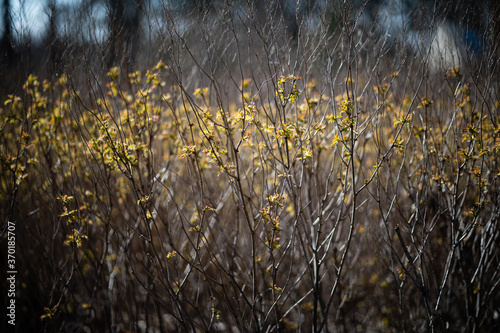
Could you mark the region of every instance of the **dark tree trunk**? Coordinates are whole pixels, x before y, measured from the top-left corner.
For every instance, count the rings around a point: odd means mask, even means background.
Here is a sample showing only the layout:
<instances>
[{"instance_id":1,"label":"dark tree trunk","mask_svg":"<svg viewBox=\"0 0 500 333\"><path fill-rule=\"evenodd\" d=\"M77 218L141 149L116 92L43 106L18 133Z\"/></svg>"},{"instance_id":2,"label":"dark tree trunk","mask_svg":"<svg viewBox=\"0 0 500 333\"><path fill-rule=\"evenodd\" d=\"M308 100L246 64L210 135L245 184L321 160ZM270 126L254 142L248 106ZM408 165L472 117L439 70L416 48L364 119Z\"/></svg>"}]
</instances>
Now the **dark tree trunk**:
<instances>
[{"instance_id":1,"label":"dark tree trunk","mask_svg":"<svg viewBox=\"0 0 500 333\"><path fill-rule=\"evenodd\" d=\"M0 42L1 62L4 63L11 63L15 54L15 50L13 44L12 28L11 5L10 0L3 0L3 14L2 12L3 19L3 29L4 33L2 37Z\"/></svg>"},{"instance_id":2,"label":"dark tree trunk","mask_svg":"<svg viewBox=\"0 0 500 333\"><path fill-rule=\"evenodd\" d=\"M134 66L139 46L139 34L140 16L142 4L142 0L109 0L110 7L109 28L110 32L108 46L108 56L107 63L108 67L119 65L125 66L129 69Z\"/></svg>"},{"instance_id":3,"label":"dark tree trunk","mask_svg":"<svg viewBox=\"0 0 500 333\"><path fill-rule=\"evenodd\" d=\"M61 61L61 53L62 49L57 28L58 11L55 0L49 0L48 3L47 13L49 17L49 24L47 34L44 42L46 49L46 53L47 69L51 75L56 71L58 66Z\"/></svg>"}]
</instances>

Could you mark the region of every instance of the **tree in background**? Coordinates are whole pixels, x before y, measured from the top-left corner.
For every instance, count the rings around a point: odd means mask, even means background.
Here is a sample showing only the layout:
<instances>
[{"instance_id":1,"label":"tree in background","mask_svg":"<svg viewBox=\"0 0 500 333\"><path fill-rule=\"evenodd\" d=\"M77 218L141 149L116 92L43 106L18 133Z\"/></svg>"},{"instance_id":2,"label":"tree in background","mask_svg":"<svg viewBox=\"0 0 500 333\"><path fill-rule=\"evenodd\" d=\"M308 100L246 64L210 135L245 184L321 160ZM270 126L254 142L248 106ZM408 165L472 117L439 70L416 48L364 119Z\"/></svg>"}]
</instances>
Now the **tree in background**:
<instances>
[{"instance_id":1,"label":"tree in background","mask_svg":"<svg viewBox=\"0 0 500 333\"><path fill-rule=\"evenodd\" d=\"M139 46L139 36L142 0L109 0L109 38L107 52L107 61L108 67L118 64L122 64L132 70L134 66Z\"/></svg>"},{"instance_id":2,"label":"tree in background","mask_svg":"<svg viewBox=\"0 0 500 333\"><path fill-rule=\"evenodd\" d=\"M11 8L11 4L10 0L3 0L3 10L2 14L3 18L3 35L0 41L1 63L10 62L15 53L14 50L12 38L12 29Z\"/></svg>"}]
</instances>

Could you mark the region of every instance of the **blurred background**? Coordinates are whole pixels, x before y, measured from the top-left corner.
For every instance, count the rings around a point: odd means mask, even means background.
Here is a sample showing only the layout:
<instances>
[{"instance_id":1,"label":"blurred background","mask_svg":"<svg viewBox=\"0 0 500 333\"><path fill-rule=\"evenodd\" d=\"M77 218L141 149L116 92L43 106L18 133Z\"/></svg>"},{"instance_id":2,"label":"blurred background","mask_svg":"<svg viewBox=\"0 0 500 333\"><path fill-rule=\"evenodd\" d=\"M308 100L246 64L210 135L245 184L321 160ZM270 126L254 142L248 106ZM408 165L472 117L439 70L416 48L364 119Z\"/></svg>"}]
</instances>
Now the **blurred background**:
<instances>
[{"instance_id":1,"label":"blurred background","mask_svg":"<svg viewBox=\"0 0 500 333\"><path fill-rule=\"evenodd\" d=\"M106 72L110 67L119 66L130 72L151 67L168 52L174 39L171 32L177 34L176 38L187 38L200 29L199 21L208 22L213 19L213 30L220 29L215 25L222 15L243 18L251 17L258 22L275 25L293 43L306 24L311 31L320 24L328 24L333 34L340 25L338 18L339 1L307 0L302 1L286 0L267 1L227 0L47 0L2 0L0 20L0 74L3 78L0 89L0 95L17 91L29 73L35 73L44 77L53 77L65 70L68 74L88 66ZM498 37L499 25L499 1L471 1L455 0L449 1L405 0L355 0L349 2L359 33L375 32L374 38L386 37L385 49L404 49L414 53L422 53L430 49L432 44L440 46L432 49L430 57L439 55L442 63L451 62L457 55L457 49L465 47L479 57L487 46L485 33Z\"/></svg>"}]
</instances>

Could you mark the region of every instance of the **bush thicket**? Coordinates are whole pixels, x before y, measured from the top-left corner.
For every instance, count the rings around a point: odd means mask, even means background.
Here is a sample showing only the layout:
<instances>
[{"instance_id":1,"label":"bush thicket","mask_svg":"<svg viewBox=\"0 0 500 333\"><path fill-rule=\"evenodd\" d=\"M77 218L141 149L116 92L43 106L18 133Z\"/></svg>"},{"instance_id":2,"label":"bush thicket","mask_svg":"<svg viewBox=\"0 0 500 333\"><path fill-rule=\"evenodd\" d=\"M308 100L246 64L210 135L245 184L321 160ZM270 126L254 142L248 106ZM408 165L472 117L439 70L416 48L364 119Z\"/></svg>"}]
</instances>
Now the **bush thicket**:
<instances>
[{"instance_id":1,"label":"bush thicket","mask_svg":"<svg viewBox=\"0 0 500 333\"><path fill-rule=\"evenodd\" d=\"M457 20L453 31L447 30L441 5L419 7L412 14L420 25L411 33L403 29L391 35L379 24L369 24L366 6L351 6L339 1L322 6L285 8L286 2L225 1L196 6L188 15L179 16L168 6L148 16L149 28L154 36L156 52L149 51L150 69L134 70L124 55L114 49L112 59L103 49L120 45L76 41L55 72L28 76L20 91L4 97L0 111L0 191L2 223L16 222L18 279L17 303L18 328L51 332L290 331L323 332L341 331L441 331L496 332L500 327L500 181L500 128L498 66L498 25L494 17L474 28L478 36L473 42L454 37L468 34L468 10ZM146 57L139 48L134 58Z\"/></svg>"}]
</instances>

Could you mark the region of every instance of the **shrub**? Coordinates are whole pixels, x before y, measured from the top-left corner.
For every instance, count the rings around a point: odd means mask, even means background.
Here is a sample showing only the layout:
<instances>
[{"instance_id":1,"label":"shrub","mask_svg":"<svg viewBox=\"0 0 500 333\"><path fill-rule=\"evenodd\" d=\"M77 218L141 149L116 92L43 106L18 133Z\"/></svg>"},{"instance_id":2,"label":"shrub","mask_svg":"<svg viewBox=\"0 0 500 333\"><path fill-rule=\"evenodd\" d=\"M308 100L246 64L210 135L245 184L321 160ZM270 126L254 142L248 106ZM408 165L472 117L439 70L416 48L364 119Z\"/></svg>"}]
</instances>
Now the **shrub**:
<instances>
[{"instance_id":1,"label":"shrub","mask_svg":"<svg viewBox=\"0 0 500 333\"><path fill-rule=\"evenodd\" d=\"M426 56L398 54L400 62L385 61L378 52L393 52L382 36L355 29L359 16L340 5L338 17L325 11L320 18L341 21L338 29L323 22L310 31L303 20L296 36L281 35L278 25L261 25L251 19L251 9L243 18L235 12L207 15L192 35L182 37L174 24L163 37L169 49L154 68L129 73L119 66L111 68L103 79L88 77L88 87L67 74L55 82L29 76L20 95L6 97L0 116L2 215L17 224L21 315L38 317L21 325L53 331L295 331L359 330L388 331L493 331L498 328L499 268L499 169L500 131L496 76L481 69L455 67L434 74ZM490 69L498 65L493 50L484 56ZM224 27L222 40L217 39L216 23ZM194 74L184 78L189 65Z\"/></svg>"}]
</instances>

